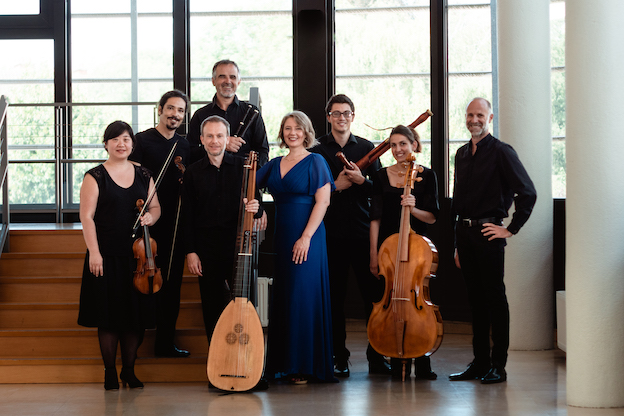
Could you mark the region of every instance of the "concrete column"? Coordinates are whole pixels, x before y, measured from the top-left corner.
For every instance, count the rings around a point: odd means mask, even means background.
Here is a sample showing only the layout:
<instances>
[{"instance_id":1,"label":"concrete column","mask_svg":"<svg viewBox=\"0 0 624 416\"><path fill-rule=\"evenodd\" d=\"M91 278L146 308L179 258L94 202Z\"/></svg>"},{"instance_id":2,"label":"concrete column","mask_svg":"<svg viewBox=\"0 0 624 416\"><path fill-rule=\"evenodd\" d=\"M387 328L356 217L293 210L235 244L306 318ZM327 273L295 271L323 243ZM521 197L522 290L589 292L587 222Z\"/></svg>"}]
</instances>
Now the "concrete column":
<instances>
[{"instance_id":1,"label":"concrete column","mask_svg":"<svg viewBox=\"0 0 624 416\"><path fill-rule=\"evenodd\" d=\"M553 227L552 176L552 147L550 81L550 43L549 0L498 0L497 8L499 72L499 125L500 139L514 147L537 189L537 202L529 220L516 236L508 239L505 266L505 281L510 307L510 350L536 350L552 348L554 335L552 268Z\"/></svg>"},{"instance_id":2,"label":"concrete column","mask_svg":"<svg viewBox=\"0 0 624 416\"><path fill-rule=\"evenodd\" d=\"M624 139L622 135L622 120L624 113L624 49L621 42L624 37L624 3L620 0L584 1L580 0L566 0L566 94L567 118L566 149L567 166L566 233L567 401L569 405L587 407L624 407L624 253L624 186L622 182L624 175Z\"/></svg>"}]
</instances>

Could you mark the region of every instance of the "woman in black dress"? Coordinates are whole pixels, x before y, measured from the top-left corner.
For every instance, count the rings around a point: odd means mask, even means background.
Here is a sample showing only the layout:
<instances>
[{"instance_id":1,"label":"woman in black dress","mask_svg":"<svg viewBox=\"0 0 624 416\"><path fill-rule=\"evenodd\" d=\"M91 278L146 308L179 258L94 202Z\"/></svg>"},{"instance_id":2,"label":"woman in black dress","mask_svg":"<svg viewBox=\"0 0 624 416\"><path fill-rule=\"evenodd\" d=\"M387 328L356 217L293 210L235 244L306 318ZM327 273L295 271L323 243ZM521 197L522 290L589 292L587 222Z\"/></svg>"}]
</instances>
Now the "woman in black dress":
<instances>
[{"instance_id":1,"label":"woman in black dress","mask_svg":"<svg viewBox=\"0 0 624 416\"><path fill-rule=\"evenodd\" d=\"M134 373L134 365L145 328L154 328L154 312L152 299L135 291L133 287L133 274L136 264L133 253L132 227L137 215L135 208L137 199L147 200L148 194L155 186L149 170L132 164L128 159L133 149L134 137L131 127L125 122L115 121L106 128L103 142L109 157L106 162L90 170L85 174L80 195L80 214L87 251L83 271L78 322L82 326L97 327L100 348L105 367L105 389L112 390L120 388L115 365L117 344L121 345L122 367L120 377L124 385L128 384L132 388L143 387L143 383L138 380ZM149 211L141 218L141 225L153 225L160 217L160 206L156 195L149 205Z\"/></svg>"},{"instance_id":2,"label":"woman in black dress","mask_svg":"<svg viewBox=\"0 0 624 416\"><path fill-rule=\"evenodd\" d=\"M423 181L415 182L410 195L403 197L406 168L406 158L414 152L419 153L421 149L420 139L416 131L400 124L392 130L390 137L391 151L397 163L389 167L380 169L373 178L373 187L370 214L371 218L370 231L370 267L373 274L379 278L378 257L378 250L387 237L399 232L401 210L403 206L410 206L410 226L418 234L426 236L427 225L435 223L439 210L437 187L437 178L434 171L424 166L424 171L417 174ZM437 375L431 370L429 357L420 357L415 359L416 377L431 380L436 379ZM393 376L399 377L399 359L392 359ZM411 371L411 360L409 361L407 376Z\"/></svg>"}]
</instances>

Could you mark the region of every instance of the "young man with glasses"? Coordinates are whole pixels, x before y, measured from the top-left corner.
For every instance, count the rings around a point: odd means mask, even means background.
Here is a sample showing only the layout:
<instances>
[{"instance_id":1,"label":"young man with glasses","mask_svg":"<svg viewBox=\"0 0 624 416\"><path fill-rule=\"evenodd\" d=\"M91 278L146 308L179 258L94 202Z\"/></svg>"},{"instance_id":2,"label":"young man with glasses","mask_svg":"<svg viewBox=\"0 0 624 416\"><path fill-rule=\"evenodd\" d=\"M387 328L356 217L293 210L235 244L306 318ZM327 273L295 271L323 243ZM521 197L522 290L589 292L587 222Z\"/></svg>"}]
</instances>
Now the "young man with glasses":
<instances>
[{"instance_id":1,"label":"young man with glasses","mask_svg":"<svg viewBox=\"0 0 624 416\"><path fill-rule=\"evenodd\" d=\"M353 102L343 93L331 97L326 106L326 117L331 126L331 133L318 138L320 144L310 150L325 157L329 165L335 182L336 190L331 197L331 202L324 220L326 225L332 313L333 341L335 360L335 376L340 377L348 377L350 373L348 365L349 351L346 347L346 330L344 304L346 298L349 269L353 269L364 302L366 318L370 315L375 293L383 293L383 287L379 287L380 282L371 274L369 267L369 212L372 183L370 176L381 167L378 160L363 172L353 163L354 170L347 169L336 156L336 152L343 152L349 161L356 162L370 152L374 147L371 141L352 135L350 127L355 115ZM383 357L369 346L366 353L369 363L369 373L390 374L390 367Z\"/></svg>"}]
</instances>

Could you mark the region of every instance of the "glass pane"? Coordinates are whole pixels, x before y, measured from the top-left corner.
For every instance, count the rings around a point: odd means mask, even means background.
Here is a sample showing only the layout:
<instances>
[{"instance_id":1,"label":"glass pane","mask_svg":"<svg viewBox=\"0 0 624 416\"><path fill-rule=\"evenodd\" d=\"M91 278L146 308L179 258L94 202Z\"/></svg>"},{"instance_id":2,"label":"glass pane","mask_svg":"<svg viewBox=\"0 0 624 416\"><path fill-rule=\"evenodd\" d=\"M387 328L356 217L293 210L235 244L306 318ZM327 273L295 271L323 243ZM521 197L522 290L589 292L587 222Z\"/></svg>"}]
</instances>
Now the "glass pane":
<instances>
[{"instance_id":1,"label":"glass pane","mask_svg":"<svg viewBox=\"0 0 624 416\"><path fill-rule=\"evenodd\" d=\"M130 13L131 2L127 0L108 0L104 2L96 2L92 0L71 0L71 4L72 14L95 13Z\"/></svg>"},{"instance_id":2,"label":"glass pane","mask_svg":"<svg viewBox=\"0 0 624 416\"><path fill-rule=\"evenodd\" d=\"M448 50L449 72L473 72L484 71L491 72L492 65L491 44L491 17L489 5L479 7L464 7L448 8Z\"/></svg>"},{"instance_id":3,"label":"glass pane","mask_svg":"<svg viewBox=\"0 0 624 416\"><path fill-rule=\"evenodd\" d=\"M343 9L377 8L392 7L407 7L422 6L429 7L430 0L380 0L372 2L369 0L336 0L336 10Z\"/></svg>"},{"instance_id":4,"label":"glass pane","mask_svg":"<svg viewBox=\"0 0 624 416\"><path fill-rule=\"evenodd\" d=\"M40 0L21 0L18 2L4 1L0 3L0 15L36 15L40 14Z\"/></svg>"},{"instance_id":5,"label":"glass pane","mask_svg":"<svg viewBox=\"0 0 624 416\"><path fill-rule=\"evenodd\" d=\"M551 44L551 65L554 67L551 73L552 124L553 145L552 149L553 153L553 161L552 192L554 198L566 198L566 162L565 147L566 125L565 88L565 2L560 0L558 1L552 1L550 6Z\"/></svg>"},{"instance_id":6,"label":"glass pane","mask_svg":"<svg viewBox=\"0 0 624 416\"><path fill-rule=\"evenodd\" d=\"M475 1L449 0L448 21L449 78L448 82L449 98L449 196L453 194L454 164L456 150L469 140L470 136L465 126L465 109L470 100L477 96L492 100L491 12L488 0ZM489 129L494 131L494 124Z\"/></svg>"},{"instance_id":7,"label":"glass pane","mask_svg":"<svg viewBox=\"0 0 624 416\"><path fill-rule=\"evenodd\" d=\"M215 93L215 89L211 82L212 68L214 63L222 59L234 60L240 68L242 81L237 90L238 99L248 100L250 87L258 87L262 102L262 116L266 126L269 143L275 143L281 118L293 109L293 93L292 74L293 70L292 9L292 2L288 0L221 2L207 2L191 0L191 99L196 103L211 101ZM191 105L191 114L204 104ZM231 30L235 27L245 30Z\"/></svg>"},{"instance_id":8,"label":"glass pane","mask_svg":"<svg viewBox=\"0 0 624 416\"><path fill-rule=\"evenodd\" d=\"M391 0L376 2L374 8L365 8L364 2L343 0L336 2L336 92L345 94L353 100L356 108L356 116L351 127L353 133L377 143L388 138L389 130L374 130L410 123L430 106L430 21L429 12L428 1L418 1L402 2ZM418 157L420 163L430 167L430 123L426 123L417 128L423 143L423 151ZM388 152L379 159L386 166L393 163L392 155ZM390 93L392 97L392 105L379 105L380 97L386 97ZM358 30L365 27L376 30Z\"/></svg>"},{"instance_id":9,"label":"glass pane","mask_svg":"<svg viewBox=\"0 0 624 416\"><path fill-rule=\"evenodd\" d=\"M30 205L37 204L55 204L55 172L54 163L33 163L31 164L10 164L8 172L10 184L9 189L9 200L10 204L26 204Z\"/></svg>"},{"instance_id":10,"label":"glass pane","mask_svg":"<svg viewBox=\"0 0 624 416\"><path fill-rule=\"evenodd\" d=\"M54 101L54 88L53 84L54 74L54 59L53 50L54 44L53 40L0 40L0 49L4 55L11 58L0 60L0 88L1 94L6 96L9 104L24 103L46 103Z\"/></svg>"}]
</instances>

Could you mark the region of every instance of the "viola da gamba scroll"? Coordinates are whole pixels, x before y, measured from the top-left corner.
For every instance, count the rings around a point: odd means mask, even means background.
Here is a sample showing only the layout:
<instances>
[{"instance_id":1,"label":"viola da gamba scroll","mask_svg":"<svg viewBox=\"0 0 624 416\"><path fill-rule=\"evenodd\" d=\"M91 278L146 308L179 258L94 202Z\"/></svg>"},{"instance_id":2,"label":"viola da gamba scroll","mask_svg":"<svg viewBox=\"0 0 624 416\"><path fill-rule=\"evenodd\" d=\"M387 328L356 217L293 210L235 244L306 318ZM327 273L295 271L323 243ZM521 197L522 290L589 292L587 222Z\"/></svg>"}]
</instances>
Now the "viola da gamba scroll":
<instances>
[{"instance_id":1,"label":"viola da gamba scroll","mask_svg":"<svg viewBox=\"0 0 624 416\"><path fill-rule=\"evenodd\" d=\"M207 375L210 382L217 388L227 391L249 391L257 385L262 375L264 364L264 336L261 322L253 303L249 300L250 286L253 282L255 263L254 251L258 247L257 234L253 228L253 214L246 212L242 200L244 196L249 200L255 199L255 176L257 164L257 152L251 152L245 163L241 201L239 212L239 231L237 239L237 261L234 273L232 299L222 313L215 327L210 343L207 364Z\"/></svg>"}]
</instances>

